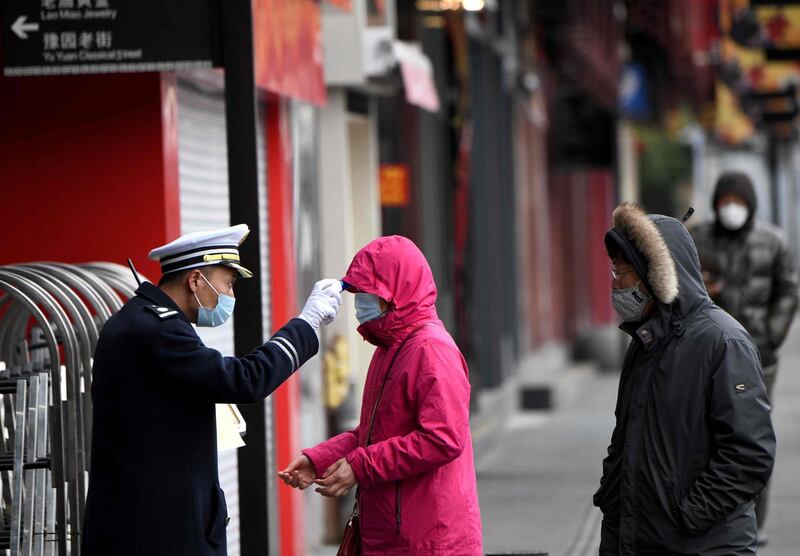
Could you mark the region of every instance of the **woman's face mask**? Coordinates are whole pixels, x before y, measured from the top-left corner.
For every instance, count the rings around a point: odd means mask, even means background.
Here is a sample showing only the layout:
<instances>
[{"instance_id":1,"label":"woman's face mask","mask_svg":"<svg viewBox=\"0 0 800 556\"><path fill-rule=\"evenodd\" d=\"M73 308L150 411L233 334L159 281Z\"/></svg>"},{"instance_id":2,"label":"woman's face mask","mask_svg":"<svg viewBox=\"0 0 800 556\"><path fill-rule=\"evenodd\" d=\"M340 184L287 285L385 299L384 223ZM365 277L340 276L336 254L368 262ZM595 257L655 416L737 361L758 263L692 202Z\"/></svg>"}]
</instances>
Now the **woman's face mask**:
<instances>
[{"instance_id":1,"label":"woman's face mask","mask_svg":"<svg viewBox=\"0 0 800 556\"><path fill-rule=\"evenodd\" d=\"M217 305L212 309L203 307L195 292L194 296L199 305L197 327L215 327L225 323L229 319L233 312L235 304L235 298L218 292L205 277L201 272L201 275L206 282L217 295L218 297Z\"/></svg>"},{"instance_id":2,"label":"woman's face mask","mask_svg":"<svg viewBox=\"0 0 800 556\"><path fill-rule=\"evenodd\" d=\"M381 309L380 298L376 295L364 293L356 293L354 299L355 303L356 317L360 324L363 324L381 317L385 313Z\"/></svg>"},{"instance_id":3,"label":"woman's face mask","mask_svg":"<svg viewBox=\"0 0 800 556\"><path fill-rule=\"evenodd\" d=\"M634 285L628 288L616 289L612 289L612 304L615 310L625 322L641 322L646 308L651 298L653 297L640 291L638 287L641 281Z\"/></svg>"}]
</instances>

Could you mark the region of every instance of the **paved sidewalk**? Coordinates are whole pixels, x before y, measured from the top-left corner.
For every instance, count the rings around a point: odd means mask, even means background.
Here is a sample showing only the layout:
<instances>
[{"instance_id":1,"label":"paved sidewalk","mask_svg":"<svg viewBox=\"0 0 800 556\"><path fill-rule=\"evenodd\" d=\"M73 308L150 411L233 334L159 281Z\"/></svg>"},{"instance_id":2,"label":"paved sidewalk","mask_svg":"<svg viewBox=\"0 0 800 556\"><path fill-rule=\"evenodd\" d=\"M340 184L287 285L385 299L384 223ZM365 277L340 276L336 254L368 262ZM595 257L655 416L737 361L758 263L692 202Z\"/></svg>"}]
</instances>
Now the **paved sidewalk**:
<instances>
[{"instance_id":1,"label":"paved sidewalk","mask_svg":"<svg viewBox=\"0 0 800 556\"><path fill-rule=\"evenodd\" d=\"M765 556L795 556L800 554L800 322L796 321L783 352L774 393L773 420L777 438L777 455L771 487L771 500L766 523L766 531L769 542L758 554Z\"/></svg>"},{"instance_id":2,"label":"paved sidewalk","mask_svg":"<svg viewBox=\"0 0 800 556\"><path fill-rule=\"evenodd\" d=\"M487 554L506 551L546 551L552 556L578 556L597 554L600 513L591 506L591 497L597 487L601 472L601 462L611 434L618 375L587 374L566 369L565 383L571 384L569 396L558 396L567 401L550 413L517 413L513 415L490 449L477 455L478 482L484 528L484 545ZM769 544L758 553L764 556L797 556L800 551L800 402L800 325L796 323L785 347L776 389L773 418L778 438L778 454L773 478L771 507L767 525Z\"/></svg>"},{"instance_id":3,"label":"paved sidewalk","mask_svg":"<svg viewBox=\"0 0 800 556\"><path fill-rule=\"evenodd\" d=\"M617 376L592 374L576 369L564 369L565 374L579 373L581 382L572 386L572 402L560 405L552 412L517 413L510 420L491 452L477 455L478 483L484 530L484 547L487 554L508 551L546 552L552 555L576 556L596 553L594 536L599 530L599 513L591 507L591 497L599 481L602 460L613 425L613 410L617 385ZM575 383L570 375L566 380Z\"/></svg>"},{"instance_id":4,"label":"paved sidewalk","mask_svg":"<svg viewBox=\"0 0 800 556\"><path fill-rule=\"evenodd\" d=\"M600 513L591 506L591 498L599 482L602 461L611 433L618 381L618 375L589 372L585 367L562 369L563 376L554 380L554 369L523 369L523 375L546 377L545 381L555 386L556 408L550 412L512 412L505 425L489 434L495 438L476 443L476 464L484 531L484 547L487 554L518 551L547 552L551 556L581 556L598 554ZM775 394L774 422L778 439L778 453L772 488L772 498L767 528L770 543L758 553L762 556L798 556L800 548L800 324L796 323L784 351ZM314 554L332 556L336 553L335 547L327 547ZM542 359L532 359L531 364L543 365Z\"/></svg>"}]
</instances>

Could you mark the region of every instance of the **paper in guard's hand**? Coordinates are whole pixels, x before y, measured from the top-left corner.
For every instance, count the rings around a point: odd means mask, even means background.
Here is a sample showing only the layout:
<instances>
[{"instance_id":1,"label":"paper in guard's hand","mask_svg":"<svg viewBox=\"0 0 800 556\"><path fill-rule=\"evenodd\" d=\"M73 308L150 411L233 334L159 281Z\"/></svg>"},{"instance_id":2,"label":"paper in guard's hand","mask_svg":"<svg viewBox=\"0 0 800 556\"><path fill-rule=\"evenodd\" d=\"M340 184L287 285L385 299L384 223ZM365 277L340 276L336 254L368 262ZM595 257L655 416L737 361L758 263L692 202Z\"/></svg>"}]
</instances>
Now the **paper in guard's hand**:
<instances>
[{"instance_id":1,"label":"paper in guard's hand","mask_svg":"<svg viewBox=\"0 0 800 556\"><path fill-rule=\"evenodd\" d=\"M241 414L236 406L232 404L216 404L217 444L218 452L243 447L245 443L242 436L246 431L246 424Z\"/></svg>"}]
</instances>

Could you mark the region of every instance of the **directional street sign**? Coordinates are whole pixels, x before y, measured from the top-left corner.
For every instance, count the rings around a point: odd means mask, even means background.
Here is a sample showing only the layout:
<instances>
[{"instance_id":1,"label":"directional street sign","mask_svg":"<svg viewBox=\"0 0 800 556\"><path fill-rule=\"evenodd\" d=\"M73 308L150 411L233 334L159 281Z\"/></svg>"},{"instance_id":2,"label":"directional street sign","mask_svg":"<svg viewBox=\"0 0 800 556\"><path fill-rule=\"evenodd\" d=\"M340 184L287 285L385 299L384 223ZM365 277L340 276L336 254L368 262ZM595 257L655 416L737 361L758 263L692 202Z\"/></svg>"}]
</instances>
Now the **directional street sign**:
<instances>
[{"instance_id":1,"label":"directional street sign","mask_svg":"<svg viewBox=\"0 0 800 556\"><path fill-rule=\"evenodd\" d=\"M2 0L3 71L6 76L162 71L219 66L217 1L213 0Z\"/></svg>"},{"instance_id":2,"label":"directional street sign","mask_svg":"<svg viewBox=\"0 0 800 556\"><path fill-rule=\"evenodd\" d=\"M21 39L28 39L27 31L39 31L39 23L26 23L26 16L23 15L18 18L11 27L12 31Z\"/></svg>"}]
</instances>

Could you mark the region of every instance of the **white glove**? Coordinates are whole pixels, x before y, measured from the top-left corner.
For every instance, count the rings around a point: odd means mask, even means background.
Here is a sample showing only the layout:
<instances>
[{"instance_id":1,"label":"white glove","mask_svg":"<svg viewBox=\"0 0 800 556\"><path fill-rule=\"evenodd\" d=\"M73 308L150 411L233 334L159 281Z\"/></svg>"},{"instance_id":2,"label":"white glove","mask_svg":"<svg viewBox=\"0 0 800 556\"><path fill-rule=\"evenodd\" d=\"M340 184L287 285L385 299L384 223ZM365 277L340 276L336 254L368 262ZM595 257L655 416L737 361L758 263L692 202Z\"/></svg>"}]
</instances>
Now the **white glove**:
<instances>
[{"instance_id":1,"label":"white glove","mask_svg":"<svg viewBox=\"0 0 800 556\"><path fill-rule=\"evenodd\" d=\"M341 281L334 279L324 279L315 284L307 300L303 309L298 318L302 319L309 323L316 331L322 323L329 324L333 321L337 314L342 302L341 291Z\"/></svg>"}]
</instances>

